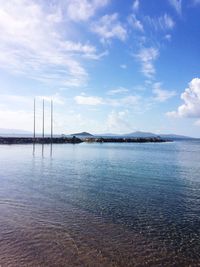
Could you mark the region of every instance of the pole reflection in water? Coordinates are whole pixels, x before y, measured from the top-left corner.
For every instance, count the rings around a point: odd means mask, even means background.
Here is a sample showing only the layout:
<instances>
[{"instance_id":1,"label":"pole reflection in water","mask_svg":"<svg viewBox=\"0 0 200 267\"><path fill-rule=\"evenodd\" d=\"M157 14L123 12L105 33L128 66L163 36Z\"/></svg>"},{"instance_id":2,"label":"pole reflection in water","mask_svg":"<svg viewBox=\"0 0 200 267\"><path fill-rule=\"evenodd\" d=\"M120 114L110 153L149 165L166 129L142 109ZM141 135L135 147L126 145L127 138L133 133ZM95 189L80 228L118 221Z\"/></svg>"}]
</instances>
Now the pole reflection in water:
<instances>
[{"instance_id":1,"label":"pole reflection in water","mask_svg":"<svg viewBox=\"0 0 200 267\"><path fill-rule=\"evenodd\" d=\"M33 143L33 156L35 156L35 143Z\"/></svg>"},{"instance_id":2,"label":"pole reflection in water","mask_svg":"<svg viewBox=\"0 0 200 267\"><path fill-rule=\"evenodd\" d=\"M49 146L48 144L48 148L50 157L54 156L53 155L53 146L52 142ZM36 149L37 147L35 143L33 143L32 154L34 158L36 155L36 151L37 153ZM40 145L42 146L41 153L43 159L45 155L45 144Z\"/></svg>"},{"instance_id":3,"label":"pole reflection in water","mask_svg":"<svg viewBox=\"0 0 200 267\"><path fill-rule=\"evenodd\" d=\"M52 157L53 151L53 144L51 142L50 147L50 157Z\"/></svg>"},{"instance_id":4,"label":"pole reflection in water","mask_svg":"<svg viewBox=\"0 0 200 267\"><path fill-rule=\"evenodd\" d=\"M42 158L44 158L44 144L42 144Z\"/></svg>"}]
</instances>

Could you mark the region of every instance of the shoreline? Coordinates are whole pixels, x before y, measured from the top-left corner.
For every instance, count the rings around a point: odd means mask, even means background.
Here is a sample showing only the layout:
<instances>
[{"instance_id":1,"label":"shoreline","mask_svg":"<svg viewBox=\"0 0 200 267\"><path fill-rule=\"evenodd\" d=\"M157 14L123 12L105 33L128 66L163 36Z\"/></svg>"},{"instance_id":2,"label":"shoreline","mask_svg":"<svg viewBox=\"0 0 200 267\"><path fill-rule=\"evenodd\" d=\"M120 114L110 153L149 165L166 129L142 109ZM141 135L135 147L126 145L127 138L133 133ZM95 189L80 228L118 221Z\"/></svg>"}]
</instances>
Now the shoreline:
<instances>
[{"instance_id":1,"label":"shoreline","mask_svg":"<svg viewBox=\"0 0 200 267\"><path fill-rule=\"evenodd\" d=\"M104 137L96 138L78 138L74 136L72 137L52 137L54 138L48 137L38 137L34 138L32 137L0 137L0 144L51 144L68 144L66 143L73 144L79 144L84 142L87 143L160 143L169 142L169 140L166 140L158 137L140 138L102 138Z\"/></svg>"}]
</instances>

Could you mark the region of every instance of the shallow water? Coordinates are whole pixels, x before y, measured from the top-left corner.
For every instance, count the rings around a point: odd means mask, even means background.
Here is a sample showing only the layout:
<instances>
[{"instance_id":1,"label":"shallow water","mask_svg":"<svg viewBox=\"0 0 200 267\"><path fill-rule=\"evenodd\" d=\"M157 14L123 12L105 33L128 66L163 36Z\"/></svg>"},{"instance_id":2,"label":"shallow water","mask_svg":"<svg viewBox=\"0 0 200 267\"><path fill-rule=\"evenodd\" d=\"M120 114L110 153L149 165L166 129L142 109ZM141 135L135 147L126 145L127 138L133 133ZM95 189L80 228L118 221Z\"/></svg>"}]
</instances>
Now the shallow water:
<instances>
[{"instance_id":1,"label":"shallow water","mask_svg":"<svg viewBox=\"0 0 200 267\"><path fill-rule=\"evenodd\" d=\"M156 144L105 144L53 145L52 150L50 145L36 145L34 151L32 145L0 145L0 267L70 266L196 266L200 266L200 141L184 141L179 142Z\"/></svg>"}]
</instances>

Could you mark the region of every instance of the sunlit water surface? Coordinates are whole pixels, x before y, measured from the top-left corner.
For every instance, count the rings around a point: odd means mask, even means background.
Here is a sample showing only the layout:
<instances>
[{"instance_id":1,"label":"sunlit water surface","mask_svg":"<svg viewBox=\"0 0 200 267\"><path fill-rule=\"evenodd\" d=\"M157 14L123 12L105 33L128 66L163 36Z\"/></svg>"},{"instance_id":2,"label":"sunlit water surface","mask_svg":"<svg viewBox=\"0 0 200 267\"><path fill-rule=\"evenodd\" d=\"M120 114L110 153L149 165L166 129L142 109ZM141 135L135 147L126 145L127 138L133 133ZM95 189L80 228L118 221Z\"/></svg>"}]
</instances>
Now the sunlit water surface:
<instances>
[{"instance_id":1,"label":"sunlit water surface","mask_svg":"<svg viewBox=\"0 0 200 267\"><path fill-rule=\"evenodd\" d=\"M66 267L82 266L200 266L200 141L185 141L179 142L156 144L106 144L54 145L51 152L50 145L36 145L34 153L32 145L0 145L0 266L5 267L68 266Z\"/></svg>"}]
</instances>

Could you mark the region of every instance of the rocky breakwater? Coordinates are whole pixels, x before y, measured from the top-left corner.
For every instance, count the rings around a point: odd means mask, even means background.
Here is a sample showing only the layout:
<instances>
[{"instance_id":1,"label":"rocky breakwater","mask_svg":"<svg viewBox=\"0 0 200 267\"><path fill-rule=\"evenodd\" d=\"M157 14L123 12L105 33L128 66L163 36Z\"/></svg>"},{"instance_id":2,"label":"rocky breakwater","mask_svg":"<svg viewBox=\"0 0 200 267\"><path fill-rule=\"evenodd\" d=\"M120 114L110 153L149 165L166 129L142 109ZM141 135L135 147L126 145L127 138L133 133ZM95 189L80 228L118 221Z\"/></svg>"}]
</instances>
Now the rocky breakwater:
<instances>
[{"instance_id":1,"label":"rocky breakwater","mask_svg":"<svg viewBox=\"0 0 200 267\"><path fill-rule=\"evenodd\" d=\"M39 137L34 138L26 137L0 137L0 144L37 144L63 144L67 143L74 144L82 143L83 141L80 139L76 137L69 138L65 137L56 137L52 138L48 137L43 138Z\"/></svg>"},{"instance_id":2,"label":"rocky breakwater","mask_svg":"<svg viewBox=\"0 0 200 267\"><path fill-rule=\"evenodd\" d=\"M159 137L155 137L141 138L107 138L102 137L98 138L86 138L82 141L90 143L94 142L101 143L149 143L158 143L167 142L168 140L163 139Z\"/></svg>"}]
</instances>

